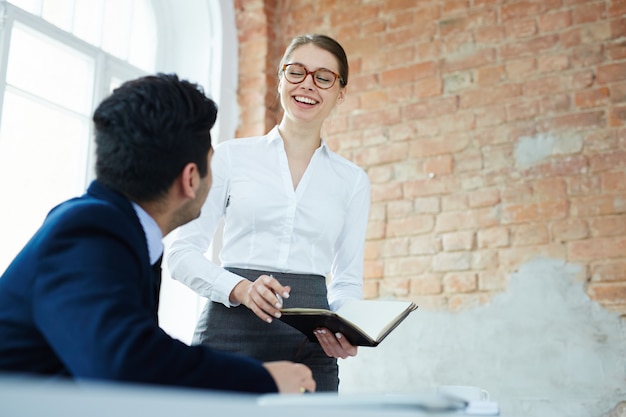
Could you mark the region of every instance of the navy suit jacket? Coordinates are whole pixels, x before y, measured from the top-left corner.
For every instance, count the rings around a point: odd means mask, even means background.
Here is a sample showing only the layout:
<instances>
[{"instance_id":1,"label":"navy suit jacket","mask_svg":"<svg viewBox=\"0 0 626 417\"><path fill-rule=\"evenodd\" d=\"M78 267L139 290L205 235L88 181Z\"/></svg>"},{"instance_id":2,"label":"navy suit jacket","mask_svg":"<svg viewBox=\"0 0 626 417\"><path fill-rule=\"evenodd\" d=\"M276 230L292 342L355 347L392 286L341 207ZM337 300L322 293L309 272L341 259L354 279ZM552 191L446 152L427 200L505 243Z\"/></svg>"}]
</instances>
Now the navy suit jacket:
<instances>
[{"instance_id":1,"label":"navy suit jacket","mask_svg":"<svg viewBox=\"0 0 626 417\"><path fill-rule=\"evenodd\" d=\"M274 380L260 362L246 357L216 351L203 346L189 346L167 335L158 325L157 318L159 277L156 281L150 265L145 234L131 203L122 195L94 180L85 195L60 204L50 212L41 227L9 266L0 279L0 371L153 384L159 384L261 393L278 391Z\"/></svg>"}]
</instances>

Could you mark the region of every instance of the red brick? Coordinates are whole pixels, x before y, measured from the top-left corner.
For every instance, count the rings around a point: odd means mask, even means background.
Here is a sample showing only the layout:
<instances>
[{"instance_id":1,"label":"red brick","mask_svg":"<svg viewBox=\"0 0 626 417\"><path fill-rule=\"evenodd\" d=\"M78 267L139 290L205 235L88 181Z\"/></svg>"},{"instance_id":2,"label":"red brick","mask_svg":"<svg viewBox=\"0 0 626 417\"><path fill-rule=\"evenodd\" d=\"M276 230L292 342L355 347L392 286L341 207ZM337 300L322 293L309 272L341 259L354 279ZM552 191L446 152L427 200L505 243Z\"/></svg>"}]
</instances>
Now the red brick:
<instances>
[{"instance_id":1,"label":"red brick","mask_svg":"<svg viewBox=\"0 0 626 417\"><path fill-rule=\"evenodd\" d=\"M437 253L441 250L441 241L439 238L432 235L422 236L414 237L410 238L409 254L413 255L433 255Z\"/></svg>"},{"instance_id":2,"label":"red brick","mask_svg":"<svg viewBox=\"0 0 626 417\"><path fill-rule=\"evenodd\" d=\"M574 24L583 24L593 22L606 18L606 6L604 2L591 2L586 4L582 4L578 6L573 9L573 20Z\"/></svg>"},{"instance_id":3,"label":"red brick","mask_svg":"<svg viewBox=\"0 0 626 417\"><path fill-rule=\"evenodd\" d=\"M536 100L530 99L525 100L512 103L504 107L508 115L508 121L514 121L534 118L538 116L541 112L540 107L540 102Z\"/></svg>"},{"instance_id":4,"label":"red brick","mask_svg":"<svg viewBox=\"0 0 626 417\"><path fill-rule=\"evenodd\" d=\"M449 174L453 173L453 159L452 155L439 155L434 157L428 158L424 161L423 167L423 171L429 175L434 174L435 176Z\"/></svg>"},{"instance_id":5,"label":"red brick","mask_svg":"<svg viewBox=\"0 0 626 417\"><path fill-rule=\"evenodd\" d=\"M626 216L622 215L607 215L605 216L588 218L589 228L592 236L597 237L617 236L626 235Z\"/></svg>"},{"instance_id":6,"label":"red brick","mask_svg":"<svg viewBox=\"0 0 626 417\"><path fill-rule=\"evenodd\" d=\"M491 104L498 104L516 97L521 94L521 89L519 85L505 85L484 90L470 91L461 93L459 105L462 109L479 107Z\"/></svg>"},{"instance_id":7,"label":"red brick","mask_svg":"<svg viewBox=\"0 0 626 417\"><path fill-rule=\"evenodd\" d=\"M626 63L617 63L615 64L610 64L598 67L596 74L597 83L602 84L609 83L619 81L626 80Z\"/></svg>"},{"instance_id":8,"label":"red brick","mask_svg":"<svg viewBox=\"0 0 626 417\"><path fill-rule=\"evenodd\" d=\"M575 79L572 83L572 87L587 87L592 85L595 80L595 75L589 70L587 68L603 63L605 59L605 55L604 48L600 48L594 44L592 45L584 45L574 48L571 59L572 67L574 68L587 69L585 73L585 82L583 83Z\"/></svg>"},{"instance_id":9,"label":"red brick","mask_svg":"<svg viewBox=\"0 0 626 417\"><path fill-rule=\"evenodd\" d=\"M432 256L408 256L410 257L394 258L385 259L384 272L384 277L403 276L409 276L413 277L417 275L431 272L433 260Z\"/></svg>"},{"instance_id":10,"label":"red brick","mask_svg":"<svg viewBox=\"0 0 626 417\"><path fill-rule=\"evenodd\" d=\"M410 282L408 278L390 278L386 277L386 278L379 282L379 293L381 297L387 297L391 296L396 297L401 297L409 295Z\"/></svg>"},{"instance_id":11,"label":"red brick","mask_svg":"<svg viewBox=\"0 0 626 417\"><path fill-rule=\"evenodd\" d=\"M591 299L606 305L625 304L623 300L626 300L626 283L593 283L588 286L587 291Z\"/></svg>"},{"instance_id":12,"label":"red brick","mask_svg":"<svg viewBox=\"0 0 626 417\"><path fill-rule=\"evenodd\" d=\"M585 108L596 107L604 105L608 102L609 93L609 89L605 87L597 89L579 92L574 94L574 101L577 107L581 108Z\"/></svg>"},{"instance_id":13,"label":"red brick","mask_svg":"<svg viewBox=\"0 0 626 417\"><path fill-rule=\"evenodd\" d=\"M493 64L496 60L497 54L495 49L489 48L483 48L469 54L464 54L444 59L443 66L443 71L448 73L467 69L477 68L491 64Z\"/></svg>"},{"instance_id":14,"label":"red brick","mask_svg":"<svg viewBox=\"0 0 626 417\"><path fill-rule=\"evenodd\" d=\"M469 208L468 201L466 193L461 194L453 194L445 195L441 197L441 205L442 211L455 211L464 210Z\"/></svg>"},{"instance_id":15,"label":"red brick","mask_svg":"<svg viewBox=\"0 0 626 417\"><path fill-rule=\"evenodd\" d=\"M389 183L387 184L379 184L381 185L372 184L371 189L371 199L373 202L382 201L389 201L396 200L402 198L402 184L398 183Z\"/></svg>"},{"instance_id":16,"label":"red brick","mask_svg":"<svg viewBox=\"0 0 626 417\"><path fill-rule=\"evenodd\" d=\"M617 16L621 16L625 14L626 14L626 3L623 0L619 1L611 1L608 9L608 13L609 17Z\"/></svg>"},{"instance_id":17,"label":"red brick","mask_svg":"<svg viewBox=\"0 0 626 417\"><path fill-rule=\"evenodd\" d=\"M435 75L435 62L424 62L386 71L381 74L381 86L385 87L391 85L404 83L414 81L423 78L431 77Z\"/></svg>"},{"instance_id":18,"label":"red brick","mask_svg":"<svg viewBox=\"0 0 626 417\"><path fill-rule=\"evenodd\" d=\"M626 167L626 151L618 150L618 151L603 153L590 156L589 161L589 167L591 172L597 172Z\"/></svg>"},{"instance_id":19,"label":"red brick","mask_svg":"<svg viewBox=\"0 0 626 417\"><path fill-rule=\"evenodd\" d=\"M506 290L509 282L509 277L507 273L501 270L492 270L488 271L478 272L478 289L482 291L496 291L501 292Z\"/></svg>"},{"instance_id":20,"label":"red brick","mask_svg":"<svg viewBox=\"0 0 626 417\"><path fill-rule=\"evenodd\" d=\"M516 39L525 38L529 37L533 35L537 34L537 27L536 22L534 17L530 19L519 20L513 21L505 26L505 36L511 40L516 41Z\"/></svg>"},{"instance_id":21,"label":"red brick","mask_svg":"<svg viewBox=\"0 0 626 417\"><path fill-rule=\"evenodd\" d=\"M424 98L437 97L442 95L443 91L443 82L441 78L437 76L433 77L430 77L418 80L415 81L414 88L414 97L419 98Z\"/></svg>"},{"instance_id":22,"label":"red brick","mask_svg":"<svg viewBox=\"0 0 626 417\"><path fill-rule=\"evenodd\" d=\"M476 29L475 34L475 38L477 43L484 44L496 44L501 42L504 38L504 26L497 26L493 25L495 26L483 27Z\"/></svg>"},{"instance_id":23,"label":"red brick","mask_svg":"<svg viewBox=\"0 0 626 417\"><path fill-rule=\"evenodd\" d=\"M542 97L540 103L540 109L542 115L547 116L562 113L570 110L571 106L571 102L569 94L556 94L546 97Z\"/></svg>"},{"instance_id":24,"label":"red brick","mask_svg":"<svg viewBox=\"0 0 626 417\"><path fill-rule=\"evenodd\" d=\"M594 238L585 240L568 242L568 259L573 262L589 261L596 260L604 260L612 258L623 258L626 251L626 236L618 237Z\"/></svg>"},{"instance_id":25,"label":"red brick","mask_svg":"<svg viewBox=\"0 0 626 417\"><path fill-rule=\"evenodd\" d=\"M422 139L411 141L410 145L409 154L409 158L420 158L437 155L448 154L453 154L466 148L470 142L470 137L467 135L460 135L452 140L446 137L440 137L429 139Z\"/></svg>"},{"instance_id":26,"label":"red brick","mask_svg":"<svg viewBox=\"0 0 626 417\"><path fill-rule=\"evenodd\" d=\"M602 188L604 192L609 193L621 192L626 191L626 172L622 171L615 172L607 172L602 174Z\"/></svg>"},{"instance_id":27,"label":"red brick","mask_svg":"<svg viewBox=\"0 0 626 417\"><path fill-rule=\"evenodd\" d=\"M447 273L443 278L443 288L445 293L466 293L475 291L477 288L477 276L475 272L455 272L451 273Z\"/></svg>"},{"instance_id":28,"label":"red brick","mask_svg":"<svg viewBox=\"0 0 626 417\"><path fill-rule=\"evenodd\" d=\"M491 189L485 189L476 191L469 194L468 199L469 206L473 208L478 207L485 207L494 206L500 202L500 193L498 189L493 188Z\"/></svg>"},{"instance_id":29,"label":"red brick","mask_svg":"<svg viewBox=\"0 0 626 417\"><path fill-rule=\"evenodd\" d=\"M366 233L366 240L373 239L381 239L385 237L386 222L381 221L374 221L370 220L368 223Z\"/></svg>"},{"instance_id":30,"label":"red brick","mask_svg":"<svg viewBox=\"0 0 626 417\"><path fill-rule=\"evenodd\" d=\"M567 87L562 76L558 75L551 76L546 76L530 80L524 83L522 87L523 95L526 96L543 96L563 92Z\"/></svg>"},{"instance_id":31,"label":"red brick","mask_svg":"<svg viewBox=\"0 0 626 417\"><path fill-rule=\"evenodd\" d=\"M539 57L537 63L539 72L542 73L560 72L569 69L570 65L570 60L568 55L560 55L551 55L543 57Z\"/></svg>"},{"instance_id":32,"label":"red brick","mask_svg":"<svg viewBox=\"0 0 626 417\"><path fill-rule=\"evenodd\" d=\"M551 200L565 198L566 194L566 186L565 182L563 178L549 178L545 179L539 179L532 184L532 189L534 197L540 200Z\"/></svg>"},{"instance_id":33,"label":"red brick","mask_svg":"<svg viewBox=\"0 0 626 417\"><path fill-rule=\"evenodd\" d=\"M386 258L387 257L408 256L409 252L409 239L405 237L399 238L386 239L383 245L381 255Z\"/></svg>"},{"instance_id":34,"label":"red brick","mask_svg":"<svg viewBox=\"0 0 626 417\"><path fill-rule=\"evenodd\" d=\"M571 219L566 219L553 222L550 230L552 238L555 242L565 242L575 240L586 239L589 235L589 228L586 221L583 219L578 219L575 218Z\"/></svg>"},{"instance_id":35,"label":"red brick","mask_svg":"<svg viewBox=\"0 0 626 417\"><path fill-rule=\"evenodd\" d=\"M562 11L558 11L538 16L539 22L539 28L541 32L553 32L561 30L571 26L572 22L572 16L570 10L566 10Z\"/></svg>"},{"instance_id":36,"label":"red brick","mask_svg":"<svg viewBox=\"0 0 626 417\"><path fill-rule=\"evenodd\" d=\"M483 270L494 270L498 268L500 264L499 259L498 253L497 249L484 249L482 250L474 250L472 253L471 265L471 269L480 271Z\"/></svg>"},{"instance_id":37,"label":"red brick","mask_svg":"<svg viewBox=\"0 0 626 417\"><path fill-rule=\"evenodd\" d=\"M546 244L549 242L549 236L547 228L544 224L529 224L512 227L511 230L511 242L513 246L538 246Z\"/></svg>"},{"instance_id":38,"label":"red brick","mask_svg":"<svg viewBox=\"0 0 626 417\"><path fill-rule=\"evenodd\" d=\"M535 55L555 49L559 42L559 36L555 34L548 35L535 37L525 41L518 40L515 42L505 44L501 47L499 56L503 59L507 60L509 59L518 58L525 55Z\"/></svg>"},{"instance_id":39,"label":"red brick","mask_svg":"<svg viewBox=\"0 0 626 417\"><path fill-rule=\"evenodd\" d=\"M533 17L547 13L551 10L561 8L561 0L547 0L542 2L534 1L521 1L509 4L506 4L501 7L501 16L503 21L515 20L527 17Z\"/></svg>"},{"instance_id":40,"label":"red brick","mask_svg":"<svg viewBox=\"0 0 626 417\"><path fill-rule=\"evenodd\" d=\"M506 247L510 245L509 231L507 227L498 227L494 227L483 229L478 231L477 236L477 243L479 248L489 248Z\"/></svg>"},{"instance_id":41,"label":"red brick","mask_svg":"<svg viewBox=\"0 0 626 417\"><path fill-rule=\"evenodd\" d=\"M439 274L424 274L410 279L409 283L410 287L410 295L421 295L440 294L442 291L442 287L441 278Z\"/></svg>"},{"instance_id":42,"label":"red brick","mask_svg":"<svg viewBox=\"0 0 626 417\"><path fill-rule=\"evenodd\" d=\"M591 281L596 282L626 281L626 261L622 260L616 261L601 261L601 263L593 264L591 268Z\"/></svg>"},{"instance_id":43,"label":"red brick","mask_svg":"<svg viewBox=\"0 0 626 417\"><path fill-rule=\"evenodd\" d=\"M466 223L462 225L459 229L472 228L476 229L481 228L491 227L500 223L500 218L498 211L491 207L481 208L473 209L464 216L461 217L465 219ZM437 231L451 230L445 228L450 226L447 225L443 216L448 216L452 213L441 213L437 218Z\"/></svg>"},{"instance_id":44,"label":"red brick","mask_svg":"<svg viewBox=\"0 0 626 417\"><path fill-rule=\"evenodd\" d=\"M617 194L615 195L597 195L573 199L571 201L571 215L577 217L584 217L604 215L611 215L626 212L626 194Z\"/></svg>"},{"instance_id":45,"label":"red brick","mask_svg":"<svg viewBox=\"0 0 626 417\"><path fill-rule=\"evenodd\" d=\"M502 222L506 224L515 223L539 222L549 220L556 220L565 218L569 213L569 204L567 200L561 200L559 201L548 201L536 203L519 205L506 205L502 207L501 212Z\"/></svg>"},{"instance_id":46,"label":"red brick","mask_svg":"<svg viewBox=\"0 0 626 417\"><path fill-rule=\"evenodd\" d=\"M537 71L537 60L533 57L528 57L520 59L515 59L507 60L505 64L507 79L511 81L520 81L525 79L533 74Z\"/></svg>"},{"instance_id":47,"label":"red brick","mask_svg":"<svg viewBox=\"0 0 626 417\"><path fill-rule=\"evenodd\" d=\"M426 197L422 198L416 198L414 201L414 212L417 214L424 214L428 213L435 214L439 212L441 206L440 201L438 197Z\"/></svg>"},{"instance_id":48,"label":"red brick","mask_svg":"<svg viewBox=\"0 0 626 417\"><path fill-rule=\"evenodd\" d=\"M415 215L400 219L392 219L388 220L387 225L386 236L391 237L408 236L417 235L429 232L433 230L435 222L434 220L434 216L430 215Z\"/></svg>"},{"instance_id":49,"label":"red brick","mask_svg":"<svg viewBox=\"0 0 626 417\"><path fill-rule=\"evenodd\" d=\"M603 111L592 111L594 112L575 113L562 116L557 116L543 121L538 124L537 128L542 132L557 130L593 128L603 127L606 123L606 117Z\"/></svg>"},{"instance_id":50,"label":"red brick","mask_svg":"<svg viewBox=\"0 0 626 417\"><path fill-rule=\"evenodd\" d=\"M476 69L476 80L477 84L481 86L485 86L494 84L498 84L506 79L506 70L504 66L500 64L481 68Z\"/></svg>"},{"instance_id":51,"label":"red brick","mask_svg":"<svg viewBox=\"0 0 626 417\"><path fill-rule=\"evenodd\" d=\"M433 271L459 271L468 270L471 265L471 252L453 252L449 253L443 252L436 255L433 260Z\"/></svg>"},{"instance_id":52,"label":"red brick","mask_svg":"<svg viewBox=\"0 0 626 417\"><path fill-rule=\"evenodd\" d=\"M406 181L403 185L403 193L406 198L413 198L445 194L449 193L457 187L456 183L454 179L447 176L445 177L421 180Z\"/></svg>"},{"instance_id":53,"label":"red brick","mask_svg":"<svg viewBox=\"0 0 626 417\"><path fill-rule=\"evenodd\" d=\"M468 149L454 154L453 166L454 172L458 174L460 173L472 171L478 171L482 168L483 164L483 159L482 154L480 150L474 149Z\"/></svg>"},{"instance_id":54,"label":"red brick","mask_svg":"<svg viewBox=\"0 0 626 417\"><path fill-rule=\"evenodd\" d=\"M379 294L379 282L377 281L365 281L363 285L363 294L365 299L374 299L378 298Z\"/></svg>"},{"instance_id":55,"label":"red brick","mask_svg":"<svg viewBox=\"0 0 626 417\"><path fill-rule=\"evenodd\" d=\"M621 126L626 125L626 106L621 106L617 107L613 107L610 111L609 118L609 126L615 127L616 126Z\"/></svg>"},{"instance_id":56,"label":"red brick","mask_svg":"<svg viewBox=\"0 0 626 417\"><path fill-rule=\"evenodd\" d=\"M466 251L471 251L474 247L475 235L475 231L460 231L458 232L444 233L442 236L442 246L444 251L448 252L459 251L461 250Z\"/></svg>"},{"instance_id":57,"label":"red brick","mask_svg":"<svg viewBox=\"0 0 626 417\"><path fill-rule=\"evenodd\" d=\"M517 269L522 265L539 257L544 257L556 259L566 259L568 258L566 245L559 243L551 243L543 246L532 246L505 248L500 249L498 252L500 263L500 267L509 271Z\"/></svg>"},{"instance_id":58,"label":"red brick","mask_svg":"<svg viewBox=\"0 0 626 417\"><path fill-rule=\"evenodd\" d=\"M624 83L614 84L611 86L610 93L611 102L614 103L626 103L626 82Z\"/></svg>"},{"instance_id":59,"label":"red brick","mask_svg":"<svg viewBox=\"0 0 626 417\"><path fill-rule=\"evenodd\" d=\"M611 33L611 38L613 39L617 39L626 36L626 17L621 17L621 18L613 20L610 21Z\"/></svg>"}]
</instances>

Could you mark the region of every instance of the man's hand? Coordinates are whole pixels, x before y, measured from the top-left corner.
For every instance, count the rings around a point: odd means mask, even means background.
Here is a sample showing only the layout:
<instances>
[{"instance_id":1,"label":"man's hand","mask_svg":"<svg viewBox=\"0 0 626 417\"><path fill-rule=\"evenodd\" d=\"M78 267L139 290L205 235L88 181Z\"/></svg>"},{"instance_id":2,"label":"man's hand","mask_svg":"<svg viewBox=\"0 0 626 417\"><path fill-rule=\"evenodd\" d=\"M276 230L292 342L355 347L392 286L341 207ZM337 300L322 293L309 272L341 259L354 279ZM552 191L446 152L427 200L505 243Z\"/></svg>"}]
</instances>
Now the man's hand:
<instances>
[{"instance_id":1,"label":"man's hand","mask_svg":"<svg viewBox=\"0 0 626 417\"><path fill-rule=\"evenodd\" d=\"M349 341L340 333L333 334L331 331L325 328L320 328L315 330L315 334L326 355L330 357L346 359L347 357L356 356L359 347L351 345Z\"/></svg>"},{"instance_id":2,"label":"man's hand","mask_svg":"<svg viewBox=\"0 0 626 417\"><path fill-rule=\"evenodd\" d=\"M255 281L243 280L236 285L233 289L230 296L231 302L243 304L255 313L258 317L271 324L273 318L279 318L282 305L282 298L289 298L290 286L282 286L278 280L271 276L266 275L262 275Z\"/></svg>"},{"instance_id":3,"label":"man's hand","mask_svg":"<svg viewBox=\"0 0 626 417\"><path fill-rule=\"evenodd\" d=\"M312 371L305 365L286 361L264 362L264 366L274 379L280 393L295 393L314 392L316 388L316 383L312 376Z\"/></svg>"}]
</instances>

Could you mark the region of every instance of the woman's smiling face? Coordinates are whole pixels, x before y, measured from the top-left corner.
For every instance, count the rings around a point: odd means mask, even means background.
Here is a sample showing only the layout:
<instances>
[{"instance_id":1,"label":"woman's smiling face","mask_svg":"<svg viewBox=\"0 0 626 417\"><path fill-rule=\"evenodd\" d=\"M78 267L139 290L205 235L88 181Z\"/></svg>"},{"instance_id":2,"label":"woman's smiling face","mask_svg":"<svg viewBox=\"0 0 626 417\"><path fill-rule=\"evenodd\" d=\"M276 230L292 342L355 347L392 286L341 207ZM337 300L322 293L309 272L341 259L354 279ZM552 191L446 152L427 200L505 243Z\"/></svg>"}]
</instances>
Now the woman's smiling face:
<instances>
[{"instance_id":1,"label":"woman's smiling face","mask_svg":"<svg viewBox=\"0 0 626 417\"><path fill-rule=\"evenodd\" d=\"M278 89L282 106L285 112L285 116L295 121L317 121L321 123L325 120L338 102L342 100L346 89L342 88L338 79L330 89L321 89L314 84L312 74L306 76L302 82L298 84L289 83L282 74L279 81ZM309 72L324 68L339 74L339 68L337 60L333 54L312 44L306 44L295 49L287 61L288 64L295 63L302 64Z\"/></svg>"}]
</instances>

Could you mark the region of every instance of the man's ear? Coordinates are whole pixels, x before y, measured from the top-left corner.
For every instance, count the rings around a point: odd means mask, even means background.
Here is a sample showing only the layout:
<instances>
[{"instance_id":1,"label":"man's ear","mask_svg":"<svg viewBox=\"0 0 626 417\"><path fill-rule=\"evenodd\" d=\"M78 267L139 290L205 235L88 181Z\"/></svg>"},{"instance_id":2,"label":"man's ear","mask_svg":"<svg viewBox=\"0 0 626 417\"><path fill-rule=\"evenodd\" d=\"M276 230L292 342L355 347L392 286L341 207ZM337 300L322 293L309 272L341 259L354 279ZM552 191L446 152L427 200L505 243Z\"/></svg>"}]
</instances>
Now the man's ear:
<instances>
[{"instance_id":1,"label":"man's ear","mask_svg":"<svg viewBox=\"0 0 626 417\"><path fill-rule=\"evenodd\" d=\"M183 196L192 199L196 197L196 190L198 189L200 178L197 166L195 163L187 163L183 169L180 176L181 192Z\"/></svg>"}]
</instances>

